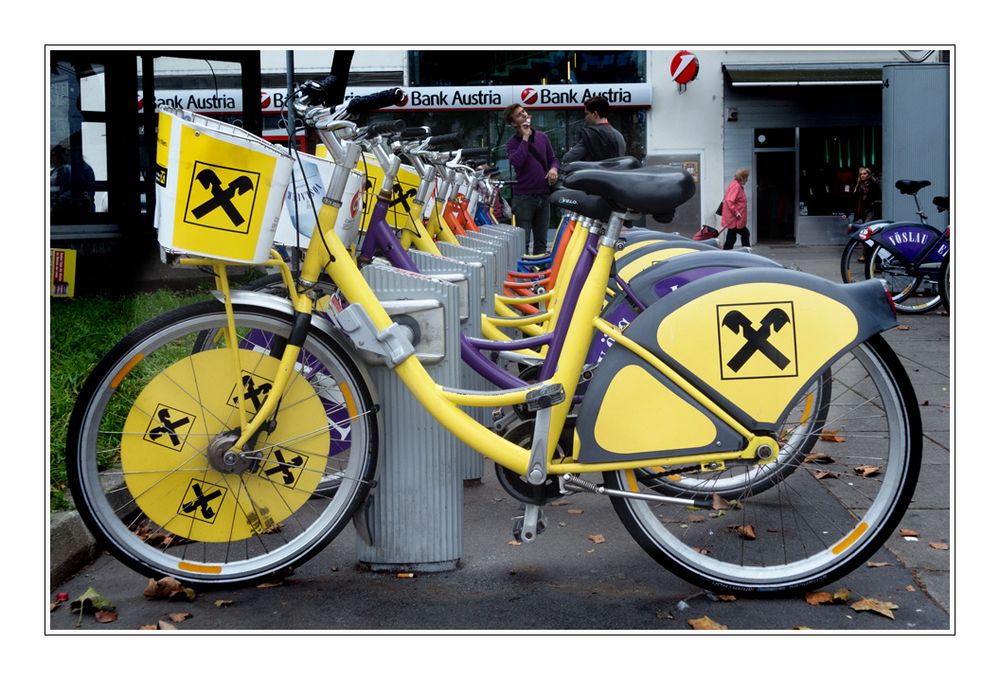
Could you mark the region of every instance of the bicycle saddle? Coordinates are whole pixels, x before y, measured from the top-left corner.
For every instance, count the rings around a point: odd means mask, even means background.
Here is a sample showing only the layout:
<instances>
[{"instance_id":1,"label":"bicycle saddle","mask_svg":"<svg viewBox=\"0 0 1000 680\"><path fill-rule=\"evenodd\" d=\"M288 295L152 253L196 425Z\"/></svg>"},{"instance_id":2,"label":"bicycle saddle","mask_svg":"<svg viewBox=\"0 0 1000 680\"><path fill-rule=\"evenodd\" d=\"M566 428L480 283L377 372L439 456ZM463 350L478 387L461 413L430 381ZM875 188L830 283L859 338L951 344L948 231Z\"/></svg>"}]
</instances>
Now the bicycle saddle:
<instances>
[{"instance_id":1,"label":"bicycle saddle","mask_svg":"<svg viewBox=\"0 0 1000 680\"><path fill-rule=\"evenodd\" d=\"M932 202L937 208L939 212L943 212L950 209L950 196L935 196L932 200Z\"/></svg>"},{"instance_id":2,"label":"bicycle saddle","mask_svg":"<svg viewBox=\"0 0 1000 680\"><path fill-rule=\"evenodd\" d=\"M604 222L610 219L612 208L606 201L598 196L590 195L584 192L570 189L559 189L550 194L549 200L551 204L578 214Z\"/></svg>"},{"instance_id":3,"label":"bicycle saddle","mask_svg":"<svg viewBox=\"0 0 1000 680\"><path fill-rule=\"evenodd\" d=\"M695 192L694 180L689 173L669 167L660 166L623 170L581 169L564 180L565 187L600 196L617 208L652 215L657 221L668 222L673 218L675 209L693 196Z\"/></svg>"},{"instance_id":4,"label":"bicycle saddle","mask_svg":"<svg viewBox=\"0 0 1000 680\"><path fill-rule=\"evenodd\" d=\"M636 158L629 156L615 158L598 161L574 161L569 163L562 167L563 173L568 174L584 169L594 169L617 170L633 169L641 167L641 162Z\"/></svg>"},{"instance_id":5,"label":"bicycle saddle","mask_svg":"<svg viewBox=\"0 0 1000 680\"><path fill-rule=\"evenodd\" d=\"M899 180L895 183L895 187L904 195L912 195L917 193L921 189L931 185L931 182L926 180Z\"/></svg>"}]
</instances>

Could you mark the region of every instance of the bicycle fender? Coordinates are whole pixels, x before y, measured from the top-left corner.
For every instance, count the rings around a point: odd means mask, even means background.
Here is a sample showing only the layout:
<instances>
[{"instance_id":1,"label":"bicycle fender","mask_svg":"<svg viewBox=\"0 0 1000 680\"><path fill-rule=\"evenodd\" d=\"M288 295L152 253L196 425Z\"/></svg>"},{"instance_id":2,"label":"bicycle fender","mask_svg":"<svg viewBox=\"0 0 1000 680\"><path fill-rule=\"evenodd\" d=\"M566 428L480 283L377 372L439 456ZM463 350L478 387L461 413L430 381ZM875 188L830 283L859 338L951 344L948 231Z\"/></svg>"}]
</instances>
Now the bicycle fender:
<instances>
[{"instance_id":1,"label":"bicycle fender","mask_svg":"<svg viewBox=\"0 0 1000 680\"><path fill-rule=\"evenodd\" d=\"M816 276L779 268L747 268L720 272L685 285L651 305L623 332L626 336L752 432L772 432L825 368L857 344L896 325L896 319L881 283L875 280L852 284L836 284ZM581 405L577 426L580 462L597 463L738 450L745 445L743 437L649 361L616 342L596 369Z\"/></svg>"},{"instance_id":2,"label":"bicycle fender","mask_svg":"<svg viewBox=\"0 0 1000 680\"><path fill-rule=\"evenodd\" d=\"M940 237L941 232L932 226L918 223L904 223L887 226L872 236L868 240L873 241L887 250L894 255L908 262L914 262ZM926 263L932 263L941 262L949 250L949 243L945 241L936 245L934 252L928 253Z\"/></svg>"}]
</instances>

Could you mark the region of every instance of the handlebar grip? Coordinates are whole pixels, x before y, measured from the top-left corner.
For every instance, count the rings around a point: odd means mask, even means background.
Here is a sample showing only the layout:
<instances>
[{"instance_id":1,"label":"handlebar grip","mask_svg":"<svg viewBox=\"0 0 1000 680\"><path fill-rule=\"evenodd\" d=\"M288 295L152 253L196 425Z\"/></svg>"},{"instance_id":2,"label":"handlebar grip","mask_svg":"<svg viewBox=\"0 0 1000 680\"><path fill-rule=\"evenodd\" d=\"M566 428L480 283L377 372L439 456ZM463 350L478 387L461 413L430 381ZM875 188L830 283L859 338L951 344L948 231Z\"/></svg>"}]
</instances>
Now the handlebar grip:
<instances>
[{"instance_id":1,"label":"handlebar grip","mask_svg":"<svg viewBox=\"0 0 1000 680\"><path fill-rule=\"evenodd\" d=\"M478 147L474 148L462 148L462 158L473 157L488 156L490 153L490 148L486 147Z\"/></svg>"},{"instance_id":2,"label":"handlebar grip","mask_svg":"<svg viewBox=\"0 0 1000 680\"><path fill-rule=\"evenodd\" d=\"M401 131L400 138L403 141L409 141L427 138L430 133L429 127L423 126L417 127L408 127Z\"/></svg>"},{"instance_id":3,"label":"handlebar grip","mask_svg":"<svg viewBox=\"0 0 1000 680\"><path fill-rule=\"evenodd\" d=\"M368 132L375 135L390 134L394 134L403 131L406 127L405 121L399 119L391 121L385 121L372 123L368 125Z\"/></svg>"},{"instance_id":4,"label":"handlebar grip","mask_svg":"<svg viewBox=\"0 0 1000 680\"><path fill-rule=\"evenodd\" d=\"M338 80L336 76L330 75L317 82L312 80L305 82L302 88L306 95L309 101L327 107L338 105L341 101L334 101L334 95L338 88Z\"/></svg>"},{"instance_id":5,"label":"handlebar grip","mask_svg":"<svg viewBox=\"0 0 1000 680\"><path fill-rule=\"evenodd\" d=\"M448 144L456 144L460 143L462 137L461 133L456 132L447 134L433 136L428 139L428 144L438 146Z\"/></svg>"},{"instance_id":6,"label":"handlebar grip","mask_svg":"<svg viewBox=\"0 0 1000 680\"><path fill-rule=\"evenodd\" d=\"M351 114L362 113L382 108L396 104L402 101L405 95L404 91L400 88L394 88L382 91L366 96L352 98L347 105L347 112Z\"/></svg>"}]
</instances>

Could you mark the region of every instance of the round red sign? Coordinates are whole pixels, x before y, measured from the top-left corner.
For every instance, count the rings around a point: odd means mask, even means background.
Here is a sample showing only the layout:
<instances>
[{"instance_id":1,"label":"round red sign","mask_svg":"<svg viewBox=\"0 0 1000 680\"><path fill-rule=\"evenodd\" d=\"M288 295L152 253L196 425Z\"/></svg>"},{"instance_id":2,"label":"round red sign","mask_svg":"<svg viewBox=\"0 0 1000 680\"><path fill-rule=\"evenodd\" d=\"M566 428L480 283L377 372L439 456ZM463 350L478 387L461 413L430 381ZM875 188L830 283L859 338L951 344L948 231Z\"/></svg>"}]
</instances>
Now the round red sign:
<instances>
[{"instance_id":1,"label":"round red sign","mask_svg":"<svg viewBox=\"0 0 1000 680\"><path fill-rule=\"evenodd\" d=\"M685 84L694 80L697 76L699 68L697 57L688 51L679 51L672 59L670 65L670 74L672 79L679 84Z\"/></svg>"},{"instance_id":2,"label":"round red sign","mask_svg":"<svg viewBox=\"0 0 1000 680\"><path fill-rule=\"evenodd\" d=\"M524 104L535 104L538 99L538 92L533 89L529 87L522 90L521 95L521 99Z\"/></svg>"}]
</instances>

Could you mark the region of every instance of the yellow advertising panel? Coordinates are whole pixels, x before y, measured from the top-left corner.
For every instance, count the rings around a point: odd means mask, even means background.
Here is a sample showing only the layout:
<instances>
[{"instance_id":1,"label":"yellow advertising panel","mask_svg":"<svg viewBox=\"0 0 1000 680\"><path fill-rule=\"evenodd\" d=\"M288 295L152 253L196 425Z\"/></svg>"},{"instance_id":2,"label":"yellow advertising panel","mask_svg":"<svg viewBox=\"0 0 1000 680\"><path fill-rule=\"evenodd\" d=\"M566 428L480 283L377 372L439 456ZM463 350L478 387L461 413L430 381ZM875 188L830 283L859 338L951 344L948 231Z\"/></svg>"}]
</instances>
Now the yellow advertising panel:
<instances>
[{"instance_id":1,"label":"yellow advertising panel","mask_svg":"<svg viewBox=\"0 0 1000 680\"><path fill-rule=\"evenodd\" d=\"M50 285L50 296L60 298L73 298L75 291L76 257L76 251L67 249L50 249L51 280Z\"/></svg>"},{"instance_id":2,"label":"yellow advertising panel","mask_svg":"<svg viewBox=\"0 0 1000 680\"><path fill-rule=\"evenodd\" d=\"M817 292L787 284L758 282L731 286L705 294L669 314L658 326L657 342L665 352L723 396L745 409L750 416L761 422L775 422L792 398L815 372L857 337L858 325L853 312L843 304Z\"/></svg>"},{"instance_id":3,"label":"yellow advertising panel","mask_svg":"<svg viewBox=\"0 0 1000 680\"><path fill-rule=\"evenodd\" d=\"M268 531L303 505L318 485L331 447L325 407L310 383L299 374L292 380L280 404L274 432L262 432L255 445L262 460L242 462L242 469L220 469L221 462L212 458L210 446L218 435L239 427L239 396L250 418L268 393L279 365L278 359L249 350L239 350L241 376L237 381L227 348L196 353L184 358L157 375L142 391L128 415L121 444L121 463L128 489L144 513L170 533L199 541L220 542L242 539Z\"/></svg>"}]
</instances>

